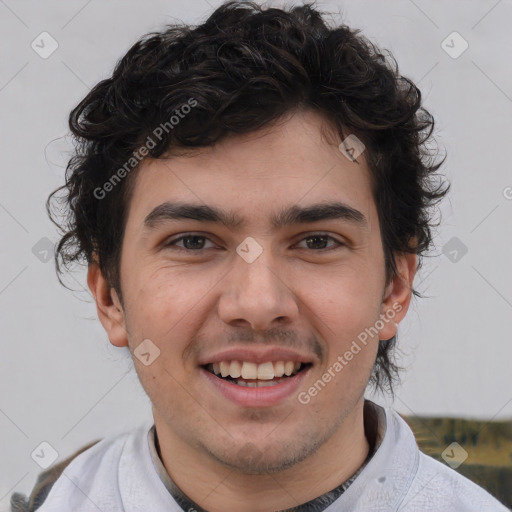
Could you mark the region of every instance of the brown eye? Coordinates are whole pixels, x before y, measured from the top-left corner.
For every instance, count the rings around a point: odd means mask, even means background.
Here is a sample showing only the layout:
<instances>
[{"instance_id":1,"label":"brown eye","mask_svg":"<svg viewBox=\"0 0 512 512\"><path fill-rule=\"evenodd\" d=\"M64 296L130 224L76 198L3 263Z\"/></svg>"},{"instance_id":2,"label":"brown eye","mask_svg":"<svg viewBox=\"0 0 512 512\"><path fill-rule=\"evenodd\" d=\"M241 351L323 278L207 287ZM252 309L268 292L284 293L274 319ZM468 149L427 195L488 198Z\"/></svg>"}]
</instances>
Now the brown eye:
<instances>
[{"instance_id":1,"label":"brown eye","mask_svg":"<svg viewBox=\"0 0 512 512\"><path fill-rule=\"evenodd\" d=\"M205 243L208 239L207 237L199 235L187 235L171 240L165 244L165 247L176 247L180 249L191 251L197 251L201 250L205 248ZM176 245L180 242L183 242L182 246Z\"/></svg>"},{"instance_id":2,"label":"brown eye","mask_svg":"<svg viewBox=\"0 0 512 512\"><path fill-rule=\"evenodd\" d=\"M329 235L320 233L321 234L315 234L309 235L301 240L301 243L305 242L307 247L305 248L317 251L326 251L335 249L345 245ZM330 240L334 242L334 247L332 244L329 248L328 244Z\"/></svg>"}]
</instances>

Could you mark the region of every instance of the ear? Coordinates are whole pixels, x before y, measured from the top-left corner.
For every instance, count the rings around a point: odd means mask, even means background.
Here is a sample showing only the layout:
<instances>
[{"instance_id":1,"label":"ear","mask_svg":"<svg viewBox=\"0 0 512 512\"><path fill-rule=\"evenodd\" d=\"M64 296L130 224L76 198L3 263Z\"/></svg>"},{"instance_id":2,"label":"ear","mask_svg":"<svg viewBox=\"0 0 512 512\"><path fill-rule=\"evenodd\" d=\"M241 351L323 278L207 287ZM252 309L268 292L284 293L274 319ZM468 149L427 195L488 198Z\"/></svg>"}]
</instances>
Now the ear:
<instances>
[{"instance_id":1,"label":"ear","mask_svg":"<svg viewBox=\"0 0 512 512\"><path fill-rule=\"evenodd\" d=\"M114 288L110 287L102 273L96 261L89 264L87 278L87 282L96 302L98 317L103 326L106 331L112 345L119 347L128 346L128 340L124 312L117 293Z\"/></svg>"},{"instance_id":2,"label":"ear","mask_svg":"<svg viewBox=\"0 0 512 512\"><path fill-rule=\"evenodd\" d=\"M397 274L387 286L385 290L381 310L381 316L383 327L380 331L379 336L379 340L387 340L396 335L399 322L404 318L408 310L412 296L412 286L417 267L417 255L408 253L395 254L395 259L397 270Z\"/></svg>"}]
</instances>

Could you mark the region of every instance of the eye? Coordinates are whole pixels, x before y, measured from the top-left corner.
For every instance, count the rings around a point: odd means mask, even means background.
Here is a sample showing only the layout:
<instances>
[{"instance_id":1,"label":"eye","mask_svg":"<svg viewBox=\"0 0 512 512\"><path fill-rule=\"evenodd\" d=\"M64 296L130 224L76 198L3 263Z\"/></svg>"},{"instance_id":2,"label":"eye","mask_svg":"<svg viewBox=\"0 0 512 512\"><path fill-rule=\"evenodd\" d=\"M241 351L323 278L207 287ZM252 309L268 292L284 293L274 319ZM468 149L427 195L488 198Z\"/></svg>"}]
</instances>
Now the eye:
<instances>
[{"instance_id":1,"label":"eye","mask_svg":"<svg viewBox=\"0 0 512 512\"><path fill-rule=\"evenodd\" d=\"M205 247L205 244L208 240L214 248L216 246L206 236L195 234L188 234L172 239L165 243L165 247L176 248L191 252L198 252L210 247ZM305 243L307 247L301 247L304 248L313 250L316 252L328 251L337 249L345 245L333 237L324 233L315 233L303 238L299 243ZM328 246L330 240L332 246Z\"/></svg>"},{"instance_id":2,"label":"eye","mask_svg":"<svg viewBox=\"0 0 512 512\"><path fill-rule=\"evenodd\" d=\"M333 250L345 245L341 242L335 239L335 238L324 233L313 233L302 239L300 243L306 242L307 248L315 250L319 252ZM329 247L325 247L329 240L333 241L336 245Z\"/></svg>"},{"instance_id":3,"label":"eye","mask_svg":"<svg viewBox=\"0 0 512 512\"><path fill-rule=\"evenodd\" d=\"M165 243L165 247L170 247L174 246L184 250L191 251L199 251L205 248L205 241L210 240L206 237L201 235L185 235L178 238L168 241L170 242ZM181 242L183 242L183 246L176 245Z\"/></svg>"}]
</instances>

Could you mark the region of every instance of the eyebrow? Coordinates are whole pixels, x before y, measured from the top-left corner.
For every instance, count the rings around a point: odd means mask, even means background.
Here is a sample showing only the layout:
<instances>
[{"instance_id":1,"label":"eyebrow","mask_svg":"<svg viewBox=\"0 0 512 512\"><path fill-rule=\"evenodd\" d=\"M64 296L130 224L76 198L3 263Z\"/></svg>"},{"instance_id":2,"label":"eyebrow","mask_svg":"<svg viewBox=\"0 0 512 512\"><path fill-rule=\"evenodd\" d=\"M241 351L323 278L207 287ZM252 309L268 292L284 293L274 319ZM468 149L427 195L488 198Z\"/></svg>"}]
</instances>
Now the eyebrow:
<instances>
[{"instance_id":1,"label":"eyebrow","mask_svg":"<svg viewBox=\"0 0 512 512\"><path fill-rule=\"evenodd\" d=\"M164 202L153 209L146 217L144 221L144 230L151 230L168 221L172 221L188 219L203 222L219 223L232 231L241 230L245 225L244 219L234 212L224 210L213 206L178 203ZM368 220L361 212L341 202L318 203L305 207L300 207L296 205L286 208L271 217L271 223L273 230L293 225L304 224L333 219L346 220L362 227L368 226Z\"/></svg>"}]
</instances>

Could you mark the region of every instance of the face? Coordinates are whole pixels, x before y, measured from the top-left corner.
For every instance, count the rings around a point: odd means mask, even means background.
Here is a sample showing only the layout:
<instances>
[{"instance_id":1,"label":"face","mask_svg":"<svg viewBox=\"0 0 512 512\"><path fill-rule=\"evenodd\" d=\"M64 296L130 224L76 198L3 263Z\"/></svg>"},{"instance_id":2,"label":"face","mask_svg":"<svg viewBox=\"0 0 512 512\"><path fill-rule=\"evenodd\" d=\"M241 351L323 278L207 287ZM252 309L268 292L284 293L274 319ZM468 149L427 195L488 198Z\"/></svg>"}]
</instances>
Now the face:
<instances>
[{"instance_id":1,"label":"face","mask_svg":"<svg viewBox=\"0 0 512 512\"><path fill-rule=\"evenodd\" d=\"M157 430L215 461L245 472L275 471L288 468L307 458L350 423L356 411L360 412L364 393L377 353L378 340L391 338L408 304L407 293L385 279L384 255L369 171L361 154L358 164L345 157L338 148L339 141L329 142L321 134L327 123L314 112L302 112L253 134L231 137L211 147L144 163L138 171L127 217L121 260L122 306L113 291L113 304L98 310L113 345L129 346L140 381L152 402Z\"/></svg>"}]
</instances>

